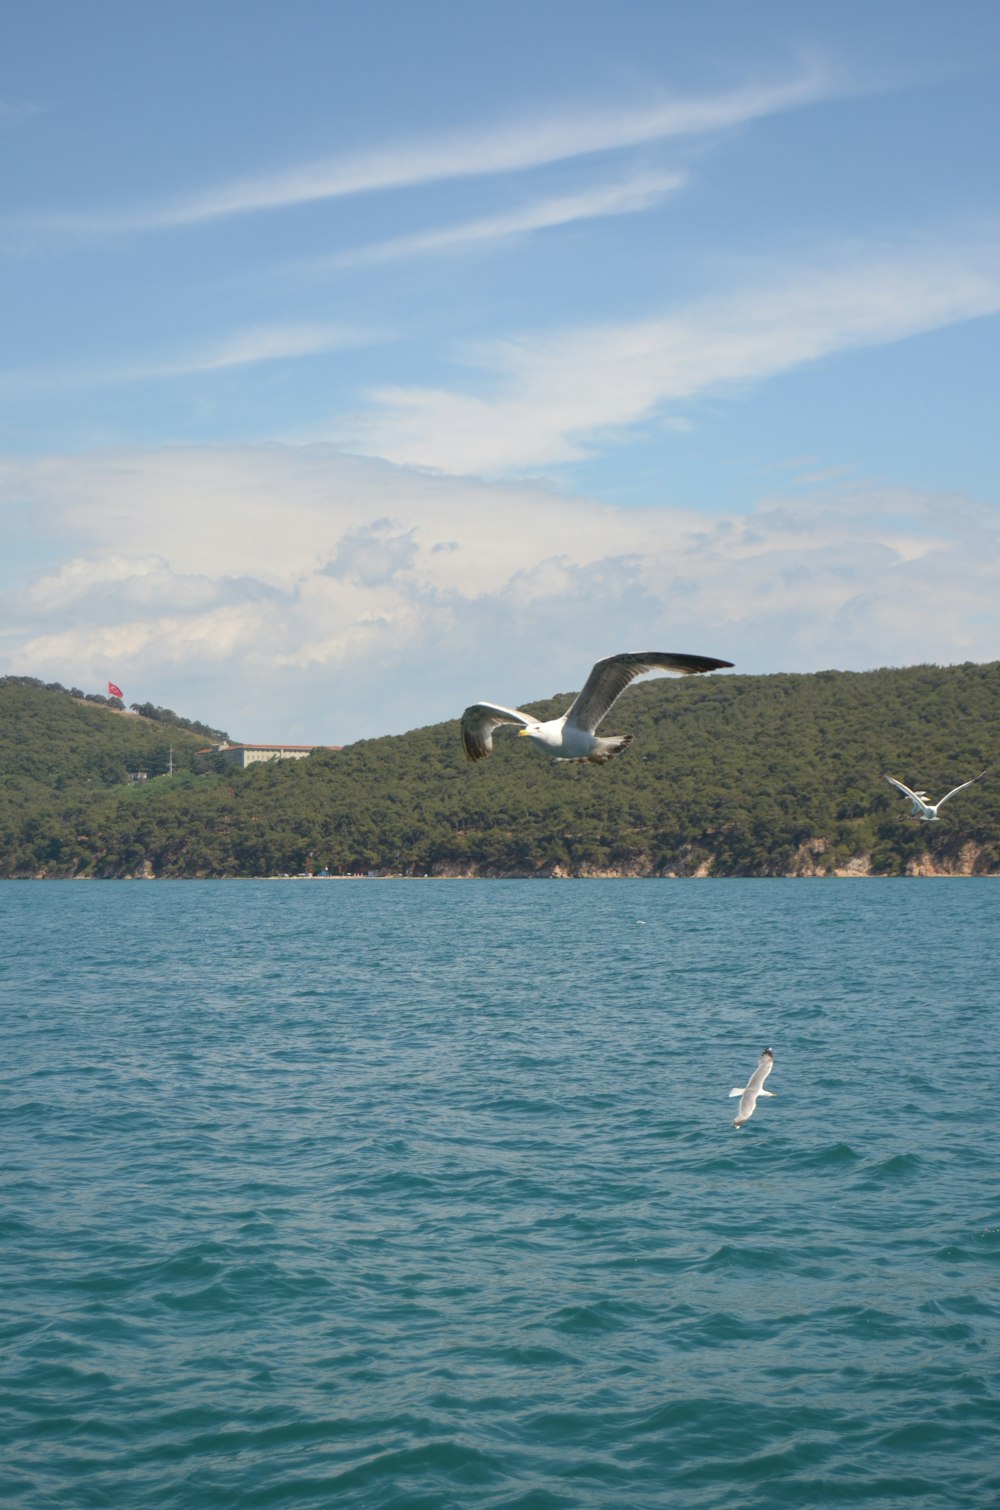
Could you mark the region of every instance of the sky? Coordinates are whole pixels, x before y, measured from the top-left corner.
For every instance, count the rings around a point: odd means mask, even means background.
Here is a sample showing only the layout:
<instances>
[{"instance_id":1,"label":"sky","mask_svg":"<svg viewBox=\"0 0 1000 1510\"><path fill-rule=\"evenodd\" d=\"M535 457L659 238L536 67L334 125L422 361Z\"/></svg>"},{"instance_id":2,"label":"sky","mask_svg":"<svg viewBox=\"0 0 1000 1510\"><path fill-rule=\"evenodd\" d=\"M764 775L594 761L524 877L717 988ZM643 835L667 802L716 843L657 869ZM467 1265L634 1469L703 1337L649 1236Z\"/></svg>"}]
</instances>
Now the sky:
<instances>
[{"instance_id":1,"label":"sky","mask_svg":"<svg viewBox=\"0 0 1000 1510\"><path fill-rule=\"evenodd\" d=\"M445 720L480 698L512 705L578 689L595 659L620 650L684 651L724 658L749 674L1000 660L1000 500L997 439L1000 384L1000 7L991 0L757 0L482 0L197 0L7 0L0 21L0 671L156 703L251 742L344 743Z\"/></svg>"}]
</instances>

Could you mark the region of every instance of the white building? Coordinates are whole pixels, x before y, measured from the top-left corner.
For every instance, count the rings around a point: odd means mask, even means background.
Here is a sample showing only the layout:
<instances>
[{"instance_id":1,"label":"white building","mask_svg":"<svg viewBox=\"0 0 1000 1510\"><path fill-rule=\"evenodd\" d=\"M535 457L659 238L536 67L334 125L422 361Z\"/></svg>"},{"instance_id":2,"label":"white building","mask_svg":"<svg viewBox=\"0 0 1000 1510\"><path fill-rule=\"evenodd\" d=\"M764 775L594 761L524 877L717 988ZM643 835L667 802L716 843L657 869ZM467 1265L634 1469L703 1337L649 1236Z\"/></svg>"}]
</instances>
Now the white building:
<instances>
[{"instance_id":1,"label":"white building","mask_svg":"<svg viewBox=\"0 0 1000 1510\"><path fill-rule=\"evenodd\" d=\"M266 761L290 759L294 760L306 758L314 749L340 749L340 746L326 746L271 744L223 744L212 747L211 753L222 755L229 762L243 769L254 763Z\"/></svg>"}]
</instances>

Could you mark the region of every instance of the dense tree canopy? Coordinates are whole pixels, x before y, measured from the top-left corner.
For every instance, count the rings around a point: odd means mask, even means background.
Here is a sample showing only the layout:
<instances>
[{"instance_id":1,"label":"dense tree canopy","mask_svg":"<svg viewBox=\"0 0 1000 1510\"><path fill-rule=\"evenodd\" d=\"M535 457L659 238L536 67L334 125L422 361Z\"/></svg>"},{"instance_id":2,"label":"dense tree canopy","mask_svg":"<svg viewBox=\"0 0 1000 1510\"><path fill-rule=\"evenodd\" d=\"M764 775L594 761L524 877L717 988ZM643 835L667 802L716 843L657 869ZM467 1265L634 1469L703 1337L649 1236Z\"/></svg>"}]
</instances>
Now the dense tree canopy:
<instances>
[{"instance_id":1,"label":"dense tree canopy","mask_svg":"<svg viewBox=\"0 0 1000 1510\"><path fill-rule=\"evenodd\" d=\"M768 876L869 868L878 875L933 869L1000 873L1000 769L944 807L938 824L920 824L883 778L889 773L936 796L992 765L1000 748L1000 663L790 675L656 679L628 689L607 724L636 734L633 748L607 767L556 765L501 729L493 758L473 767L464 760L456 721L240 771L203 756L207 728L161 710L133 716L22 677L0 680L0 874L7 876L258 876L301 872L520 875L622 873ZM530 707L551 717L568 706L569 693ZM148 770L150 780L130 786L127 771ZM163 775L171 745L176 774Z\"/></svg>"}]
</instances>

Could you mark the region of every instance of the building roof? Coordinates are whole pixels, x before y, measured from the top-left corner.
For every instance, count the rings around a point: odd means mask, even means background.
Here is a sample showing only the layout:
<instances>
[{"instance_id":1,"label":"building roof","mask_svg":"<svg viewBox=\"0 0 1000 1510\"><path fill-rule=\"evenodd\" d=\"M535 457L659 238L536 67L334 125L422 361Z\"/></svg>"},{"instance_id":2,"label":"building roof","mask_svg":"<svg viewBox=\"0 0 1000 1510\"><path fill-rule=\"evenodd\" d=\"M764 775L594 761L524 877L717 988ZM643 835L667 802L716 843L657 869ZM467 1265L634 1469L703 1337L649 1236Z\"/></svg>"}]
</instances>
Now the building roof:
<instances>
[{"instance_id":1,"label":"building roof","mask_svg":"<svg viewBox=\"0 0 1000 1510\"><path fill-rule=\"evenodd\" d=\"M300 745L281 742L243 743L233 742L228 742L224 744L217 744L196 753L204 754L228 750L287 750L308 751L319 749L341 750L344 746L338 745Z\"/></svg>"}]
</instances>

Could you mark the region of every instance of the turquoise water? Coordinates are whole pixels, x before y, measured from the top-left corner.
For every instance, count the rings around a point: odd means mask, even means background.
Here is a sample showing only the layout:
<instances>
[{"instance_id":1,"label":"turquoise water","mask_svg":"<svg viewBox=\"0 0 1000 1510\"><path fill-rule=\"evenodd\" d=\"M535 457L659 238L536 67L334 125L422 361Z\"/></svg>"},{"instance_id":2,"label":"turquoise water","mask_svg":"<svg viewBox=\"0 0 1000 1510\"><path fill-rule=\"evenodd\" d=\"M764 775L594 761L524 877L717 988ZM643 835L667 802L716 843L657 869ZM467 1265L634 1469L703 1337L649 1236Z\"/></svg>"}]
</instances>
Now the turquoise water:
<instances>
[{"instance_id":1,"label":"turquoise water","mask_svg":"<svg viewBox=\"0 0 1000 1510\"><path fill-rule=\"evenodd\" d=\"M9 1507L235 1507L611 1507L987 1507L1000 1501L1000 1184L996 1151L997 881L779 881L6 883L0 890L2 977L1 1503ZM737 1134L728 1089L747 1080L765 1044L774 1050L773 1099Z\"/></svg>"}]
</instances>

